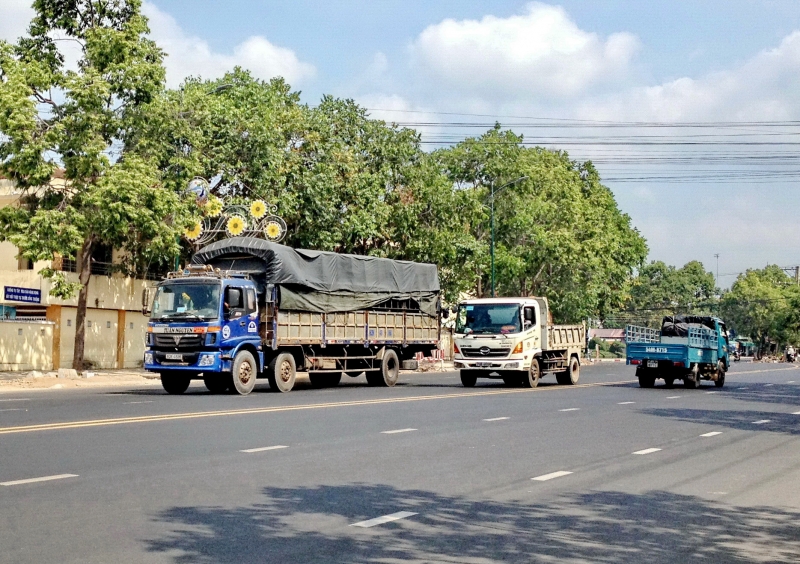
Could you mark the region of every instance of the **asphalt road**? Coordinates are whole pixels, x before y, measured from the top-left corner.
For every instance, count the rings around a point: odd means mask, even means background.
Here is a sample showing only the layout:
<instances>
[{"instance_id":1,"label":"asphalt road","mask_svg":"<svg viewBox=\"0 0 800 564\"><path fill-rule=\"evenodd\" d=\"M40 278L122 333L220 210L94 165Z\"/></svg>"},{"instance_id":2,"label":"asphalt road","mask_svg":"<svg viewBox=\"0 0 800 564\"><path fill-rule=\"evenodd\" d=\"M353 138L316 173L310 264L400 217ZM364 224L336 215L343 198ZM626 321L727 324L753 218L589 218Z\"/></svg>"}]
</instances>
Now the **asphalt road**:
<instances>
[{"instance_id":1,"label":"asphalt road","mask_svg":"<svg viewBox=\"0 0 800 564\"><path fill-rule=\"evenodd\" d=\"M200 562L436 562L484 564L496 562L800 562L800 369L786 364L735 365L721 390L706 382L700 390L637 387L630 366L605 364L583 368L579 386L561 387L544 380L536 390L514 389L486 380L473 389L462 388L455 373L405 375L393 389L368 388L362 376L335 389L315 390L303 386L289 394L272 394L263 383L248 397L209 395L200 382L184 396L166 396L156 384L135 389L24 391L0 394L0 563Z\"/></svg>"}]
</instances>

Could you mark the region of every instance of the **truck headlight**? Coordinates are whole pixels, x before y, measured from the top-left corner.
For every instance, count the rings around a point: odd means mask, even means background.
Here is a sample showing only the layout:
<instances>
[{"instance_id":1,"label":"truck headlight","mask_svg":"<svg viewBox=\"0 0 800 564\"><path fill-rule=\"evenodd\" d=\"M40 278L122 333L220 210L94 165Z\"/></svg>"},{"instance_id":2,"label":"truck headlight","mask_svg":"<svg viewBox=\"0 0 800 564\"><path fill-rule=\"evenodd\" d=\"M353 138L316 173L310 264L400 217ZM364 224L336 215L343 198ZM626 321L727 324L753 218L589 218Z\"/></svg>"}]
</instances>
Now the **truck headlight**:
<instances>
[{"instance_id":1,"label":"truck headlight","mask_svg":"<svg viewBox=\"0 0 800 564\"><path fill-rule=\"evenodd\" d=\"M198 364L198 366L210 366L214 364L214 360L215 360L213 355L203 354L205 355L201 355Z\"/></svg>"},{"instance_id":2,"label":"truck headlight","mask_svg":"<svg viewBox=\"0 0 800 564\"><path fill-rule=\"evenodd\" d=\"M144 357L144 363L147 364L154 364L154 358L152 353L150 352L145 352Z\"/></svg>"}]
</instances>

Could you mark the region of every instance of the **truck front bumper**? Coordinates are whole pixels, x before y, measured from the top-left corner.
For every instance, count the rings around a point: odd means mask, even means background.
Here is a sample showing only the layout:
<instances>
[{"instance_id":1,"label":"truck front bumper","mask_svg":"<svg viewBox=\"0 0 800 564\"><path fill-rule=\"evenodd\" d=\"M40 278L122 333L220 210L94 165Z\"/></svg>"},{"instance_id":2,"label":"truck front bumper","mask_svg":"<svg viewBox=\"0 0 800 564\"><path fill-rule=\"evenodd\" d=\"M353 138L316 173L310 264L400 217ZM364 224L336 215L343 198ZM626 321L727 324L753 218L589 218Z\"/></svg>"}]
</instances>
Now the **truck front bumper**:
<instances>
[{"instance_id":1,"label":"truck front bumper","mask_svg":"<svg viewBox=\"0 0 800 564\"><path fill-rule=\"evenodd\" d=\"M144 369L148 371L157 372L170 371L194 373L230 372L232 363L231 359L223 359L221 351L203 351L181 354L182 359L170 359L165 356L169 353L158 351L146 350L144 354Z\"/></svg>"},{"instance_id":2,"label":"truck front bumper","mask_svg":"<svg viewBox=\"0 0 800 564\"><path fill-rule=\"evenodd\" d=\"M507 359L501 360L485 360L487 361L475 360L458 359L454 360L454 369L498 370L524 370L525 368L523 360L511 360Z\"/></svg>"}]
</instances>

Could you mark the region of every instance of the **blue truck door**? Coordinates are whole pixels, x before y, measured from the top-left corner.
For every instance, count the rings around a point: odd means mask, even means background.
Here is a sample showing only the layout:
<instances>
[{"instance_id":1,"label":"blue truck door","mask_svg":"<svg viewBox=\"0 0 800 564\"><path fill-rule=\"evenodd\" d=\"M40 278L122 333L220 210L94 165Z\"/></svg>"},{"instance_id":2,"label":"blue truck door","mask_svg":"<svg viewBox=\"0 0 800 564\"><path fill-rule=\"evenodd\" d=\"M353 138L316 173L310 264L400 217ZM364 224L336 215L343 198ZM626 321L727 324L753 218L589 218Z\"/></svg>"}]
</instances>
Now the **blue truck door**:
<instances>
[{"instance_id":1,"label":"blue truck door","mask_svg":"<svg viewBox=\"0 0 800 564\"><path fill-rule=\"evenodd\" d=\"M255 304L255 298L250 299L250 291L254 297L255 293L252 288L233 286L228 286L225 291L223 310L225 314L225 318L222 328L222 339L224 348L232 348L244 341L258 337L258 322Z\"/></svg>"},{"instance_id":2,"label":"blue truck door","mask_svg":"<svg viewBox=\"0 0 800 564\"><path fill-rule=\"evenodd\" d=\"M718 321L718 358L724 361L726 368L728 365L728 354L729 346L726 328L724 323Z\"/></svg>"}]
</instances>

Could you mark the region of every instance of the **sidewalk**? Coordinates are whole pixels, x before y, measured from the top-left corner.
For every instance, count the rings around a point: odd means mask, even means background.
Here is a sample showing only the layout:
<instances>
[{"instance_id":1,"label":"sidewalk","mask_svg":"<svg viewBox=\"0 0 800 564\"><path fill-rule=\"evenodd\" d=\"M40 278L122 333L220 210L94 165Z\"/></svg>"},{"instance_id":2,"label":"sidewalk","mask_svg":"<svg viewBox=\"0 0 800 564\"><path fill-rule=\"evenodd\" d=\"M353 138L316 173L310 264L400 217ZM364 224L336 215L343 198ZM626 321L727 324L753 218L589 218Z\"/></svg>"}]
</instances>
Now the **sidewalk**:
<instances>
[{"instance_id":1,"label":"sidewalk","mask_svg":"<svg viewBox=\"0 0 800 564\"><path fill-rule=\"evenodd\" d=\"M58 376L58 371L48 371L0 372L0 393L16 391L22 389L53 389L125 385L160 384L157 374L147 372L142 369L112 369L108 370L96 370L86 371L76 377L65 376L62 371L62 377Z\"/></svg>"}]
</instances>

